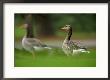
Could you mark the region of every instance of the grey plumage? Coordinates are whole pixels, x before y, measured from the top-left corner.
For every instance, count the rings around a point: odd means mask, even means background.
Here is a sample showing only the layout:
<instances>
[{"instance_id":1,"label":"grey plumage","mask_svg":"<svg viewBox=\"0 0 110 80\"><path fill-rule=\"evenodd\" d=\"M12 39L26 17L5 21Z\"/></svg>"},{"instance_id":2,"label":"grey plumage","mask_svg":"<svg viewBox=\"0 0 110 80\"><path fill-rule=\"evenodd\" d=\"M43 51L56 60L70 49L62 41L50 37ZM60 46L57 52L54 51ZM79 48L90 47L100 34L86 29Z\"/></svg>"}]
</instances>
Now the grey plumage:
<instances>
[{"instance_id":1,"label":"grey plumage","mask_svg":"<svg viewBox=\"0 0 110 80\"><path fill-rule=\"evenodd\" d=\"M34 51L38 50L42 50L44 48L52 49L43 43L38 39L32 38L28 38L24 37L22 40L22 44L23 48L31 52L33 52L34 49Z\"/></svg>"},{"instance_id":2,"label":"grey plumage","mask_svg":"<svg viewBox=\"0 0 110 80\"><path fill-rule=\"evenodd\" d=\"M34 38L32 27L32 22L31 24L32 16L30 15L29 14L26 18L26 22L24 26L24 27L26 30L26 34L23 38L22 41L22 45L24 49L32 53L34 57L35 55L35 53L33 52L46 49L52 49L43 43L38 39Z\"/></svg>"}]
</instances>

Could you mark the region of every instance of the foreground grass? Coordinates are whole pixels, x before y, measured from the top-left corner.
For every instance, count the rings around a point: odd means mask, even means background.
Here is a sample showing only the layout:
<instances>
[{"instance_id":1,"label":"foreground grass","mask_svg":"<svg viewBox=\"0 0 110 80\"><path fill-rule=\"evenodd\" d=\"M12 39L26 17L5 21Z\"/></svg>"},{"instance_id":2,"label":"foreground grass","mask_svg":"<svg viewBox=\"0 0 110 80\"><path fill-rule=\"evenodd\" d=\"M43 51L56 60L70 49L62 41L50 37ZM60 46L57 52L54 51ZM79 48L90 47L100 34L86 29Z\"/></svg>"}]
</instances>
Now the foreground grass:
<instances>
[{"instance_id":1,"label":"foreground grass","mask_svg":"<svg viewBox=\"0 0 110 80\"><path fill-rule=\"evenodd\" d=\"M14 63L15 67L95 67L96 65L96 54L94 49L89 50L92 52L88 54L87 53L79 54L72 56L67 56L63 53L61 49L58 49L56 48L51 51L46 51L36 52L36 56L35 59L33 59L32 54L24 50L21 50L15 49L15 61Z\"/></svg>"}]
</instances>

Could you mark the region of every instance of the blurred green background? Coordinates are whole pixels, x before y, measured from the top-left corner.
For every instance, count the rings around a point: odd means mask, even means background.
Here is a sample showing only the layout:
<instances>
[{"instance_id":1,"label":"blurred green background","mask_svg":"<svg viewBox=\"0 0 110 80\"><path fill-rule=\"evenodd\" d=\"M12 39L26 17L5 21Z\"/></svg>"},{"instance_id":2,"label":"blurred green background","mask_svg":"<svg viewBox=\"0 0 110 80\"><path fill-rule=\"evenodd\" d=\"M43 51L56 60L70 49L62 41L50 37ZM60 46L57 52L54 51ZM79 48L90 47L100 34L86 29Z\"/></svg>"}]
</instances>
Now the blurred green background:
<instances>
[{"instance_id":1,"label":"blurred green background","mask_svg":"<svg viewBox=\"0 0 110 80\"><path fill-rule=\"evenodd\" d=\"M46 44L50 46L54 47L53 51L49 52L48 51L36 52L36 59L34 60L33 61L31 53L28 52L23 49L21 43L22 39L26 32L26 30L22 28L24 23L25 23L25 19L28 14L15 14L14 20L16 21L14 22L15 28L15 65L17 67L23 67L21 66L30 67L38 67L36 66L45 67L95 67L96 65L96 14L89 14L91 13L83 14L72 14L56 13L54 14L29 14L33 16L32 17L31 23L33 26L34 36L39 39ZM71 38L74 41L78 42L82 45L86 46L91 53L89 54L80 54L73 56L71 56L67 57L64 53L61 48L63 41L64 40L67 33L60 31L60 28L66 25L66 24L70 24L72 26L73 30L73 34Z\"/></svg>"},{"instance_id":2,"label":"blurred green background","mask_svg":"<svg viewBox=\"0 0 110 80\"><path fill-rule=\"evenodd\" d=\"M62 33L64 32L59 31L60 28L67 24L69 24L73 27L74 37L79 37L83 38L82 37L86 36L87 39L87 37L91 38L95 38L96 26L96 14L32 14L32 22L35 34L35 36L59 36L61 37L66 34ZM23 24L25 23L25 18L26 14L15 14L15 37L18 38L22 37L22 34L23 36L25 32L22 30L18 30L20 29L19 27ZM83 36L81 37L82 36L77 36L78 34L80 35L82 34Z\"/></svg>"}]
</instances>

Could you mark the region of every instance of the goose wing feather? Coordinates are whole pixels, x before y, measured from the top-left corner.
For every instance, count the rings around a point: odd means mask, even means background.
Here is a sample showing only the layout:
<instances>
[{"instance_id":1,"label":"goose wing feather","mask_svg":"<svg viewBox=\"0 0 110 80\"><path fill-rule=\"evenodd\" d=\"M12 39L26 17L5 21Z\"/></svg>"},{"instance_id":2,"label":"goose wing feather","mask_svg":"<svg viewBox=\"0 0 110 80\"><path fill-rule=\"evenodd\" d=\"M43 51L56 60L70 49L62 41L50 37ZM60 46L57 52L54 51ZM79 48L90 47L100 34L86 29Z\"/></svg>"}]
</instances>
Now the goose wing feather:
<instances>
[{"instance_id":1,"label":"goose wing feather","mask_svg":"<svg viewBox=\"0 0 110 80\"><path fill-rule=\"evenodd\" d=\"M74 49L82 49L87 50L87 48L86 47L81 45L80 43L70 40L69 43L73 50Z\"/></svg>"},{"instance_id":2,"label":"goose wing feather","mask_svg":"<svg viewBox=\"0 0 110 80\"><path fill-rule=\"evenodd\" d=\"M26 43L31 45L32 46L36 46L41 47L46 46L46 45L42 43L39 39L31 38L27 38L26 41Z\"/></svg>"},{"instance_id":3,"label":"goose wing feather","mask_svg":"<svg viewBox=\"0 0 110 80\"><path fill-rule=\"evenodd\" d=\"M80 49L81 47L75 42L71 40L68 42L68 44L71 48L72 49Z\"/></svg>"}]
</instances>

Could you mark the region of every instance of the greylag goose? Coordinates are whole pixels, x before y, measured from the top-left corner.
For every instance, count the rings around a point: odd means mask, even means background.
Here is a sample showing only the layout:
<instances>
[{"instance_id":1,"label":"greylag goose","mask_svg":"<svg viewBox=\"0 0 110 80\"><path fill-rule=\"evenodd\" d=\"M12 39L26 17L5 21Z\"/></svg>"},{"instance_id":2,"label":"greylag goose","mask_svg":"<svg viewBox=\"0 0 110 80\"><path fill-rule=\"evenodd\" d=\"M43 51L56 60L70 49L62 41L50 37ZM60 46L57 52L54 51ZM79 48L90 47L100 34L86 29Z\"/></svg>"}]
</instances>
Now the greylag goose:
<instances>
[{"instance_id":1,"label":"greylag goose","mask_svg":"<svg viewBox=\"0 0 110 80\"><path fill-rule=\"evenodd\" d=\"M84 47L79 46L75 43L77 42L74 42L70 39L72 34L72 27L69 25L67 25L62 28L60 29L66 31L67 33L67 35L63 43L62 48L64 52L67 56L72 55L79 53L80 53L83 52L81 53L85 52L89 53L89 51L86 51L88 50Z\"/></svg>"},{"instance_id":2,"label":"greylag goose","mask_svg":"<svg viewBox=\"0 0 110 80\"><path fill-rule=\"evenodd\" d=\"M30 19L29 17L32 17L30 15L26 18L29 18L25 20L27 21L26 22L23 27L26 29L26 34L23 38L22 41L22 45L24 49L32 53L32 54L35 59L35 51L47 49L52 49L43 43L38 39L34 38L32 27L32 23L31 25L30 20L27 20Z\"/></svg>"}]
</instances>

